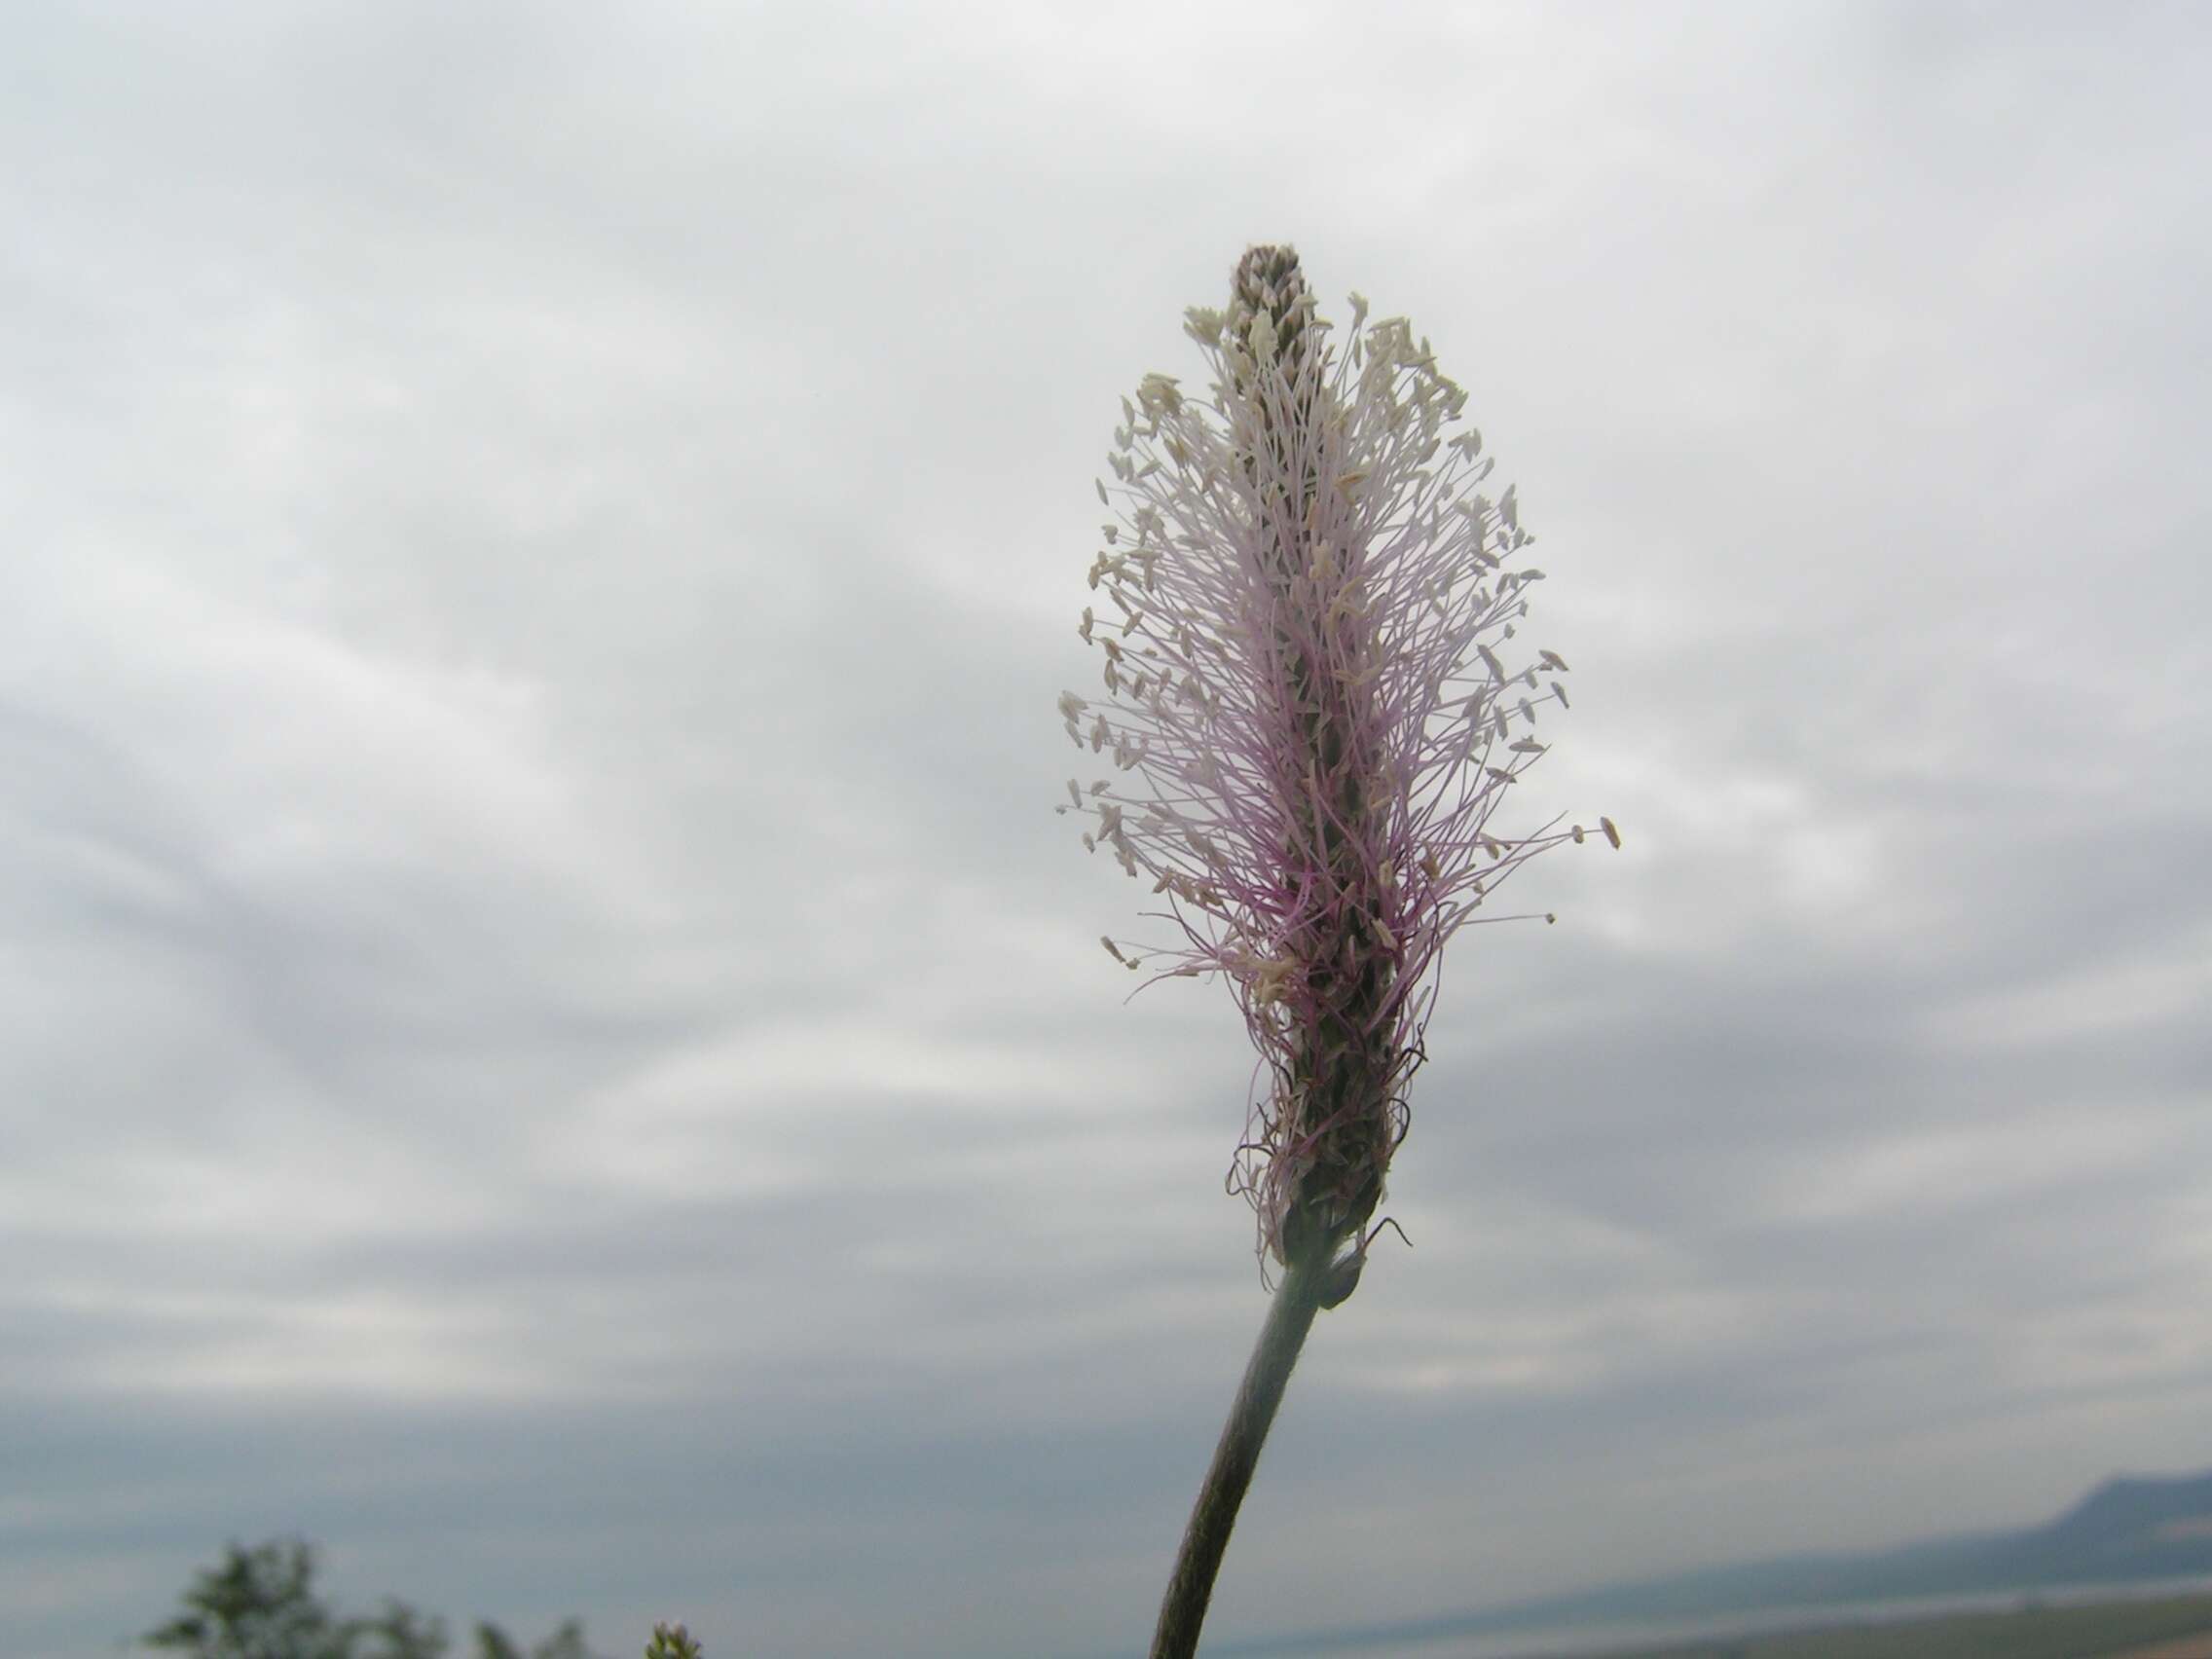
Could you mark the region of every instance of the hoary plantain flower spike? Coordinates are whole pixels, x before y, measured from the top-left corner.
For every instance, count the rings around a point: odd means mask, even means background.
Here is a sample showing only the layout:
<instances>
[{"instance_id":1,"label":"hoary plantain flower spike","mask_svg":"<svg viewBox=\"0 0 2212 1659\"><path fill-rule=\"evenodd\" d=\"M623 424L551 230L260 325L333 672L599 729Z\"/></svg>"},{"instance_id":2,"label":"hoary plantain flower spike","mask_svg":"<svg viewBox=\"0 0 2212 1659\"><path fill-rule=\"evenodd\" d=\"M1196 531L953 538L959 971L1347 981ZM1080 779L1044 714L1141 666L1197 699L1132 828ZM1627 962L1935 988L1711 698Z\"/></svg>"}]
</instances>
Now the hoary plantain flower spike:
<instances>
[{"instance_id":1,"label":"hoary plantain flower spike","mask_svg":"<svg viewBox=\"0 0 2212 1659\"><path fill-rule=\"evenodd\" d=\"M1529 858L1563 840L1619 836L1610 820L1514 835L1493 824L1514 782L1546 749L1534 733L1540 710L1565 703L1563 658L1513 646L1534 583L1513 488L1484 493L1493 465L1462 415L1466 399L1403 318L1372 321L1355 294L1349 336L1334 341L1289 246L1256 246L1238 264L1227 313L1194 308L1185 324L1212 370L1206 396L1154 373L1126 399L1100 497L1110 510L1078 634L1103 656L1103 698L1061 697L1067 734L1120 776L1069 781L1068 811L1088 820L1084 840L1161 895L1173 937L1156 949L1108 938L1105 949L1133 971L1228 978L1264 1062L1230 1184L1255 1205L1262 1255L1288 1264L1348 1245L1354 1274L1407 1115L1442 947Z\"/></svg>"}]
</instances>

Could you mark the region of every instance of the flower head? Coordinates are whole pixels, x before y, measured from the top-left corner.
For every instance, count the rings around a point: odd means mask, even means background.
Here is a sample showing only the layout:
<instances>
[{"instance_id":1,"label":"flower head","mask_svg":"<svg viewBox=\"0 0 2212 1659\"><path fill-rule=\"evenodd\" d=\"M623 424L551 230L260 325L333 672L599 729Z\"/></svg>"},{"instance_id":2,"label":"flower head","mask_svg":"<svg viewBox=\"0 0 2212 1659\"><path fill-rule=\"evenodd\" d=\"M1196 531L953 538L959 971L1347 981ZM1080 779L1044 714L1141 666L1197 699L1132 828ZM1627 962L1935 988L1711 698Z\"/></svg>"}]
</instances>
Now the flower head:
<instances>
[{"instance_id":1,"label":"flower head","mask_svg":"<svg viewBox=\"0 0 2212 1659\"><path fill-rule=\"evenodd\" d=\"M1492 827L1514 780L1545 751L1533 732L1540 707L1566 703L1558 655L1510 645L1539 572L1517 563L1527 544L1513 490L1480 494L1492 468L1473 427L1459 428L1465 398L1402 318L1373 322L1354 294L1350 336L1333 343L1291 248L1257 246L1237 266L1228 311L1191 310L1185 325L1213 371L1205 397L1155 373L1127 400L1100 498L1116 512L1088 576L1098 596L1077 630L1103 657L1104 698L1061 697L1066 731L1122 775L1069 784L1069 810L1089 820L1084 838L1160 894L1179 938L1158 950L1106 940L1106 949L1132 970L1229 978L1264 1063L1230 1183L1255 1204L1263 1251L1287 1264L1349 1244L1362 1256L1389 1161L1407 1126L1406 1087L1419 1062L1442 945L1530 856L1584 832L1580 826L1514 837Z\"/></svg>"}]
</instances>

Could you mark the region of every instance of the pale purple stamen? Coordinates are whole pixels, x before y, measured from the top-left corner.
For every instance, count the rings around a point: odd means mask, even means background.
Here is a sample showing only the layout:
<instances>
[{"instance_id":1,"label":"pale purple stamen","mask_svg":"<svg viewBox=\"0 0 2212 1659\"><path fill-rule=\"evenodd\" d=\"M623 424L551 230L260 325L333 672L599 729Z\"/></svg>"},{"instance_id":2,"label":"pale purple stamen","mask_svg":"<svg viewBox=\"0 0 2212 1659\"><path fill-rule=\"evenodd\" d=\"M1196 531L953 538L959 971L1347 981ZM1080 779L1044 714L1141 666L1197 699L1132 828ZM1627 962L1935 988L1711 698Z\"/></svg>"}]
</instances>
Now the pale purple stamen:
<instances>
[{"instance_id":1,"label":"pale purple stamen","mask_svg":"<svg viewBox=\"0 0 2212 1659\"><path fill-rule=\"evenodd\" d=\"M1493 468L1473 428L1458 429L1465 399L1402 318L1368 323L1366 301L1352 296L1352 332L1337 350L1288 248L1253 248L1239 267L1229 311L1192 310L1185 325L1213 371L1203 401L1161 374L1146 376L1124 412L1100 496L1115 512L1088 578L1098 595L1077 631L1103 658L1104 698L1060 697L1068 735L1122 775L1068 782L1070 810L1090 820L1085 838L1161 893L1180 942L1156 950L1108 940L1106 949L1133 970L1228 976L1265 1064L1230 1184L1255 1204L1263 1251L1280 1260L1347 1240L1362 1251L1389 1159L1403 1134L1441 947L1525 861L1582 828L1508 835L1492 825L1512 782L1544 752L1532 731L1567 665L1548 650L1524 662L1511 644L1539 572L1515 563L1529 542L1510 485L1494 499L1478 492Z\"/></svg>"}]
</instances>

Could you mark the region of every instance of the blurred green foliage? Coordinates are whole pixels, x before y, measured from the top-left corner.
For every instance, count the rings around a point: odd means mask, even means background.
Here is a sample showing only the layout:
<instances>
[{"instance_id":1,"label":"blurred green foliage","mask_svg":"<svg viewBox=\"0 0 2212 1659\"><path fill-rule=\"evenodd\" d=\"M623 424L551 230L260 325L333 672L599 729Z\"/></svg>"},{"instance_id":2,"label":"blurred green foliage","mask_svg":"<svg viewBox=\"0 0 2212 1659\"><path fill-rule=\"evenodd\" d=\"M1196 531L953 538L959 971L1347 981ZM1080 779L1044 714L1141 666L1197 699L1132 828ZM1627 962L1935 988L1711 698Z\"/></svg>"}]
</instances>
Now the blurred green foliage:
<instances>
[{"instance_id":1,"label":"blurred green foliage","mask_svg":"<svg viewBox=\"0 0 2212 1659\"><path fill-rule=\"evenodd\" d=\"M314 1554L311 1544L294 1539L267 1541L250 1549L233 1542L218 1565L200 1572L181 1596L180 1613L140 1639L149 1647L182 1652L194 1659L445 1659L451 1646L443 1623L391 1597L374 1616L342 1618L318 1597L313 1587ZM474 1659L596 1659L586 1645L581 1621L570 1620L544 1641L527 1650L494 1624L478 1623Z\"/></svg>"}]
</instances>

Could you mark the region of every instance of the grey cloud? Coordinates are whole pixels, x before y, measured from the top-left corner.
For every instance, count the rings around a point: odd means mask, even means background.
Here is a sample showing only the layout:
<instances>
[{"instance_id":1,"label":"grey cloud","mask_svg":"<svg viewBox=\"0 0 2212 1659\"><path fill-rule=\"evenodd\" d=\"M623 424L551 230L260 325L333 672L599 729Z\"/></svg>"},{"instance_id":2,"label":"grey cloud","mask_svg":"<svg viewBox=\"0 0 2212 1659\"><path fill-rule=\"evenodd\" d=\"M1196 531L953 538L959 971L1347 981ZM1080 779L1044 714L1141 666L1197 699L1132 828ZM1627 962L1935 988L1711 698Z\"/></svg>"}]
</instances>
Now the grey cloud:
<instances>
[{"instance_id":1,"label":"grey cloud","mask_svg":"<svg viewBox=\"0 0 2212 1659\"><path fill-rule=\"evenodd\" d=\"M2200 26L2187 14L1729 8L1661 25L1631 6L1418 16L1380 35L1328 7L1090 17L975 7L921 22L777 9L728 17L231 7L183 22L47 5L13 22L0 201L0 1334L10 1650L75 1659L147 1625L225 1536L301 1530L328 1545L333 1587L535 1628L579 1611L608 1648L678 1611L720 1652L1096 1653L1133 1646L1260 1306L1248 1217L1221 1193L1252 1062L1217 986L1130 987L1095 937L1141 935L1139 894L1051 811L1074 752L1051 711L1090 670L1072 635L1115 398L1144 371L1193 372L1179 310L1213 298L1243 240L1297 239L1331 308L1354 285L1430 334L1526 502L1549 575L1528 634L1576 664L1527 814L1616 818L1630 840L1539 862L1506 897L1562 922L1471 929L1454 945L1391 1201L1405 1227L1307 1358L1221 1590L1223 1636L1384 1619L1725 1556L2028 1519L2115 1468L2203 1463L2207 937L2203 508L2189 485L2203 410Z\"/></svg>"}]
</instances>

